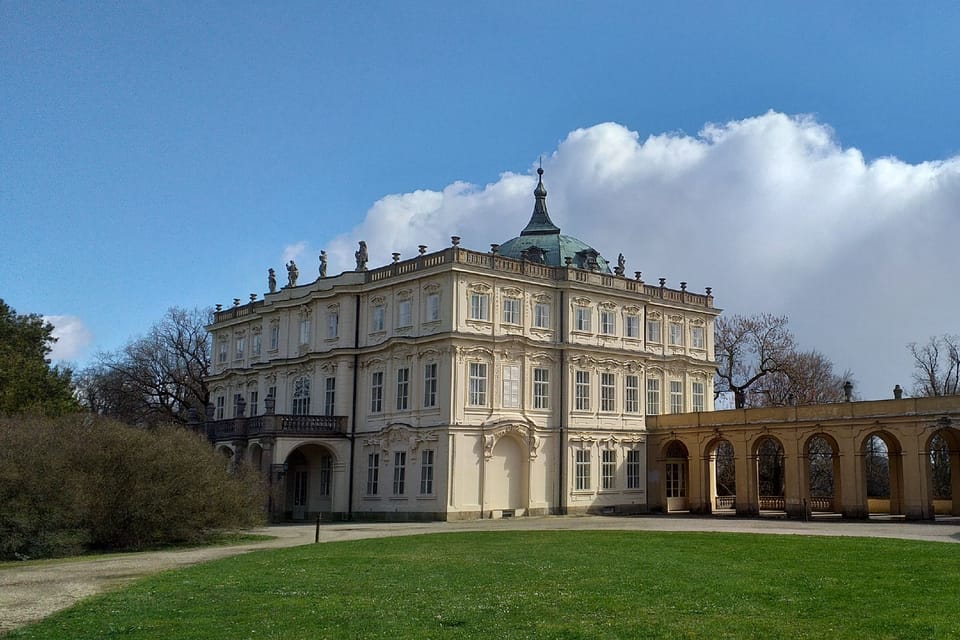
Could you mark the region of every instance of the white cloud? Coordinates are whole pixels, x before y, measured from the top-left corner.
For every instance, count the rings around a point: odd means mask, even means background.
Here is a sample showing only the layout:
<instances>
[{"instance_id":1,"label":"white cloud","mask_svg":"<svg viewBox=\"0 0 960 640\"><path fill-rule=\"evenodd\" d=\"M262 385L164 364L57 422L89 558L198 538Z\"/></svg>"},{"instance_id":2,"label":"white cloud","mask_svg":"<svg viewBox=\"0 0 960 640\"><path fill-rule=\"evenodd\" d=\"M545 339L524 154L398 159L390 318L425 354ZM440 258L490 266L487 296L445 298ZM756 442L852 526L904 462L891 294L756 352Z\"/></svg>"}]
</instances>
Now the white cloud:
<instances>
[{"instance_id":1,"label":"white cloud","mask_svg":"<svg viewBox=\"0 0 960 640\"><path fill-rule=\"evenodd\" d=\"M93 334L85 325L81 319L75 316L63 315L50 315L42 318L54 326L52 334L57 340L52 346L50 357L51 361L64 361L77 359L83 355L93 339Z\"/></svg>"},{"instance_id":2,"label":"white cloud","mask_svg":"<svg viewBox=\"0 0 960 640\"><path fill-rule=\"evenodd\" d=\"M307 247L307 241L298 241L298 242L288 245L283 248L282 255L283 262L286 264L288 261L301 259Z\"/></svg>"},{"instance_id":3,"label":"white cloud","mask_svg":"<svg viewBox=\"0 0 960 640\"><path fill-rule=\"evenodd\" d=\"M942 332L958 332L960 296L953 295L954 243L960 229L960 157L909 165L892 157L866 161L858 149L842 147L831 128L812 117L769 112L758 117L707 126L696 136L674 133L642 136L616 123L605 123L571 132L544 162L549 211L564 233L584 239L610 258L623 251L629 272L640 269L649 282L665 276L672 287L685 279L696 292L713 285L717 304L731 313L786 313L803 347L823 350L841 368L853 369L864 397L887 397L895 383L910 387L911 364L904 345ZM360 226L330 242L331 273L352 268L357 240L367 240L372 266L388 263L392 250L411 256L422 243L434 250L448 245L450 235L463 236L463 246L479 250L517 235L530 216L536 179L532 168L527 176L504 172L498 181L481 187L460 182L438 190L387 195L373 205Z\"/></svg>"}]
</instances>

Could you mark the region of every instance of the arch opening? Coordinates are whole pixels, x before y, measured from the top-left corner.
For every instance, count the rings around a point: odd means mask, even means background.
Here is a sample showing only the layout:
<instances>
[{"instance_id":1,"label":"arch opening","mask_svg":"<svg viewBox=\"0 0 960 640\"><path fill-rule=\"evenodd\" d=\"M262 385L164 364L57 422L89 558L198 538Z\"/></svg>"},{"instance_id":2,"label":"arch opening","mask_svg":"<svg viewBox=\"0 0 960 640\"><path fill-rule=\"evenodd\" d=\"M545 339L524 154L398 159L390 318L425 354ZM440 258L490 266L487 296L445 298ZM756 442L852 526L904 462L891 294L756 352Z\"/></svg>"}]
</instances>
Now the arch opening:
<instances>
[{"instance_id":1,"label":"arch opening","mask_svg":"<svg viewBox=\"0 0 960 640\"><path fill-rule=\"evenodd\" d=\"M716 512L725 513L731 513L735 511L737 490L736 481L736 467L734 450L733 445L727 440L722 438L715 441L710 449L708 454L712 509Z\"/></svg>"},{"instance_id":2,"label":"arch opening","mask_svg":"<svg viewBox=\"0 0 960 640\"><path fill-rule=\"evenodd\" d=\"M833 439L825 435L818 434L812 437L807 441L806 452L806 475L808 492L806 510L812 513L836 513L840 504L839 465L838 446Z\"/></svg>"},{"instance_id":3,"label":"arch opening","mask_svg":"<svg viewBox=\"0 0 960 640\"><path fill-rule=\"evenodd\" d=\"M933 516L960 515L960 454L960 431L947 427L934 432L927 441L926 450L926 462L929 491L929 499Z\"/></svg>"},{"instance_id":4,"label":"arch opening","mask_svg":"<svg viewBox=\"0 0 960 640\"><path fill-rule=\"evenodd\" d=\"M332 478L333 455L331 451L323 446L315 444L300 445L289 453L285 461L284 498L284 517L294 520L311 519L320 513L328 513L332 511Z\"/></svg>"},{"instance_id":5,"label":"arch opening","mask_svg":"<svg viewBox=\"0 0 960 640\"><path fill-rule=\"evenodd\" d=\"M785 462L784 449L780 441L770 435L760 439L755 450L757 469L757 481L759 509L763 511L785 511Z\"/></svg>"},{"instance_id":6,"label":"arch opening","mask_svg":"<svg viewBox=\"0 0 960 640\"><path fill-rule=\"evenodd\" d=\"M686 447L680 440L671 440L664 448L664 494L667 512L673 512L689 510L688 495L689 474L688 461L689 455Z\"/></svg>"},{"instance_id":7,"label":"arch opening","mask_svg":"<svg viewBox=\"0 0 960 640\"><path fill-rule=\"evenodd\" d=\"M903 486L901 448L896 438L885 432L873 432L864 439L861 449L863 462L862 471L866 497L866 511L871 517L903 514L903 501L902 490Z\"/></svg>"}]
</instances>

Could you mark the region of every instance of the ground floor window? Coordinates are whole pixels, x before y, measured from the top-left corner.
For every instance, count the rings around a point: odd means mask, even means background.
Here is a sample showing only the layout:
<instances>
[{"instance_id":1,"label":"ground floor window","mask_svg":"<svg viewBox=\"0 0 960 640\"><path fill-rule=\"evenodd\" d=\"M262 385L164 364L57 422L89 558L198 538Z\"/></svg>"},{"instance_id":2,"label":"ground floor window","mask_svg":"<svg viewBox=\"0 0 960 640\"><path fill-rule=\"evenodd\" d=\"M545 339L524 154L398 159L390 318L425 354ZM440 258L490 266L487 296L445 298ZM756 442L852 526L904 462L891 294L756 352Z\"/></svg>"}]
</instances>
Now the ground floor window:
<instances>
[{"instance_id":1,"label":"ground floor window","mask_svg":"<svg viewBox=\"0 0 960 640\"><path fill-rule=\"evenodd\" d=\"M331 456L325 455L321 457L319 470L320 474L319 492L321 496L329 496L330 492L332 468L332 461Z\"/></svg>"},{"instance_id":2,"label":"ground floor window","mask_svg":"<svg viewBox=\"0 0 960 640\"><path fill-rule=\"evenodd\" d=\"M307 482L308 476L306 471L299 470L294 473L294 488L293 505L296 507L302 507L306 505L307 495Z\"/></svg>"},{"instance_id":3,"label":"ground floor window","mask_svg":"<svg viewBox=\"0 0 960 640\"><path fill-rule=\"evenodd\" d=\"M423 450L421 457L421 480L420 493L426 495L433 494L434 454L434 450Z\"/></svg>"},{"instance_id":4,"label":"ground floor window","mask_svg":"<svg viewBox=\"0 0 960 640\"><path fill-rule=\"evenodd\" d=\"M615 489L616 458L616 451L612 450L602 450L601 471L601 485L602 489Z\"/></svg>"},{"instance_id":5,"label":"ground floor window","mask_svg":"<svg viewBox=\"0 0 960 640\"><path fill-rule=\"evenodd\" d=\"M590 489L590 451L583 449L576 450L575 467L575 489L579 491L586 491Z\"/></svg>"},{"instance_id":6,"label":"ground floor window","mask_svg":"<svg viewBox=\"0 0 960 640\"><path fill-rule=\"evenodd\" d=\"M678 498L685 497L685 491L684 464L679 462L668 462L666 465L666 493L668 498Z\"/></svg>"},{"instance_id":7,"label":"ground floor window","mask_svg":"<svg viewBox=\"0 0 960 640\"><path fill-rule=\"evenodd\" d=\"M406 452L395 452L394 463L393 490L393 495L403 495L405 492L405 476Z\"/></svg>"},{"instance_id":8,"label":"ground floor window","mask_svg":"<svg viewBox=\"0 0 960 640\"><path fill-rule=\"evenodd\" d=\"M640 479L640 451L636 450L628 450L626 457L626 489L636 489L641 488Z\"/></svg>"},{"instance_id":9,"label":"ground floor window","mask_svg":"<svg viewBox=\"0 0 960 640\"><path fill-rule=\"evenodd\" d=\"M366 488L366 493L369 495L375 495L378 493L379 473L379 453L372 453L368 455L367 483Z\"/></svg>"}]
</instances>

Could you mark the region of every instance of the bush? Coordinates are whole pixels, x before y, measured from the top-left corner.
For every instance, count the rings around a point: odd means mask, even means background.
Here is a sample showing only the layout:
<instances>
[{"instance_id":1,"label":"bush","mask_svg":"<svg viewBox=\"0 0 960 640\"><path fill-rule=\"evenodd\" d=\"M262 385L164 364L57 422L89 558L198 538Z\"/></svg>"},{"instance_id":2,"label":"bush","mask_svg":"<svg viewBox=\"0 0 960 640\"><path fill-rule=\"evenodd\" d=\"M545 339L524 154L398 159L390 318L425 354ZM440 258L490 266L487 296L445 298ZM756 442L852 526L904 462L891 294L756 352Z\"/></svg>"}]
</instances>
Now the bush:
<instances>
[{"instance_id":1,"label":"bush","mask_svg":"<svg viewBox=\"0 0 960 640\"><path fill-rule=\"evenodd\" d=\"M204 439L182 428L172 426L146 430L87 415L74 415L58 419L29 418L0 420L0 558L11 559L74 554L85 549L130 550L169 544L196 542L223 531L262 523L264 498L261 476L242 468L231 473Z\"/></svg>"}]
</instances>

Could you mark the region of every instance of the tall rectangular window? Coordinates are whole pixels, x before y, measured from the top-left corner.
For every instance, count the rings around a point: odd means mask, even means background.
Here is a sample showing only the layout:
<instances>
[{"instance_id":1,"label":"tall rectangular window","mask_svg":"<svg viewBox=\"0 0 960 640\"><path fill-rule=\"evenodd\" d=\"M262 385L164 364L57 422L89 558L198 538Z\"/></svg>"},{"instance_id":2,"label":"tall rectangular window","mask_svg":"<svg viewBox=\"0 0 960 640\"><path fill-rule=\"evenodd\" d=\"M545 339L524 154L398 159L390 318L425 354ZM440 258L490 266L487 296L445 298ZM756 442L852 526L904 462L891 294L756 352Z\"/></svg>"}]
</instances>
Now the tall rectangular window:
<instances>
[{"instance_id":1,"label":"tall rectangular window","mask_svg":"<svg viewBox=\"0 0 960 640\"><path fill-rule=\"evenodd\" d=\"M319 494L323 496L329 496L330 492L332 471L332 458L328 455L324 455L320 458L319 471Z\"/></svg>"},{"instance_id":2,"label":"tall rectangular window","mask_svg":"<svg viewBox=\"0 0 960 640\"><path fill-rule=\"evenodd\" d=\"M577 449L575 461L575 489L578 491L586 491L590 489L590 477L591 473L590 466L590 451L585 449Z\"/></svg>"},{"instance_id":3,"label":"tall rectangular window","mask_svg":"<svg viewBox=\"0 0 960 640\"><path fill-rule=\"evenodd\" d=\"M535 328L550 329L550 308L549 304L539 302L534 305L534 324Z\"/></svg>"},{"instance_id":4,"label":"tall rectangular window","mask_svg":"<svg viewBox=\"0 0 960 640\"><path fill-rule=\"evenodd\" d=\"M236 337L235 348L235 360L242 360L245 356L245 337Z\"/></svg>"},{"instance_id":5,"label":"tall rectangular window","mask_svg":"<svg viewBox=\"0 0 960 640\"><path fill-rule=\"evenodd\" d=\"M396 408L398 411L407 410L409 406L409 379L410 369L405 367L397 370Z\"/></svg>"},{"instance_id":6,"label":"tall rectangular window","mask_svg":"<svg viewBox=\"0 0 960 640\"><path fill-rule=\"evenodd\" d=\"M412 325L412 301L408 299L399 301L397 305L398 320L397 327L408 327Z\"/></svg>"},{"instance_id":7,"label":"tall rectangular window","mask_svg":"<svg viewBox=\"0 0 960 640\"><path fill-rule=\"evenodd\" d=\"M607 335L611 335L615 334L615 313L610 310L601 310L600 315L600 333Z\"/></svg>"},{"instance_id":8,"label":"tall rectangular window","mask_svg":"<svg viewBox=\"0 0 960 640\"><path fill-rule=\"evenodd\" d=\"M292 413L295 415L310 415L310 378L305 376L296 379L294 383L294 391L292 401Z\"/></svg>"},{"instance_id":9,"label":"tall rectangular window","mask_svg":"<svg viewBox=\"0 0 960 640\"><path fill-rule=\"evenodd\" d=\"M608 412L616 411L615 383L615 374L611 373L601 373L600 379L601 401L601 411Z\"/></svg>"},{"instance_id":10,"label":"tall rectangular window","mask_svg":"<svg viewBox=\"0 0 960 640\"><path fill-rule=\"evenodd\" d=\"M215 415L217 420L222 420L224 417L225 397L221 395L216 397L216 410Z\"/></svg>"},{"instance_id":11,"label":"tall rectangular window","mask_svg":"<svg viewBox=\"0 0 960 640\"><path fill-rule=\"evenodd\" d=\"M252 355L256 356L260 355L261 351L262 343L262 335L258 333L253 335L252 344Z\"/></svg>"},{"instance_id":12,"label":"tall rectangular window","mask_svg":"<svg viewBox=\"0 0 960 640\"><path fill-rule=\"evenodd\" d=\"M378 493L379 475L379 453L372 453L368 455L367 483L366 488L366 495L375 495Z\"/></svg>"},{"instance_id":13,"label":"tall rectangular window","mask_svg":"<svg viewBox=\"0 0 960 640\"><path fill-rule=\"evenodd\" d=\"M421 472L420 493L423 495L431 495L434 491L433 485L434 473L434 450L422 450L421 457Z\"/></svg>"},{"instance_id":14,"label":"tall rectangular window","mask_svg":"<svg viewBox=\"0 0 960 640\"><path fill-rule=\"evenodd\" d=\"M549 369L543 368L535 368L533 371L533 400L535 409L549 409Z\"/></svg>"},{"instance_id":15,"label":"tall rectangular window","mask_svg":"<svg viewBox=\"0 0 960 640\"><path fill-rule=\"evenodd\" d=\"M657 415L661 413L660 402L660 379L647 379L647 401L646 414L651 415Z\"/></svg>"},{"instance_id":16,"label":"tall rectangular window","mask_svg":"<svg viewBox=\"0 0 960 640\"><path fill-rule=\"evenodd\" d=\"M615 479L616 473L616 450L602 450L601 467L601 489L614 489L616 485Z\"/></svg>"},{"instance_id":17,"label":"tall rectangular window","mask_svg":"<svg viewBox=\"0 0 960 640\"><path fill-rule=\"evenodd\" d=\"M236 392L234 395L233 410L234 408L234 417L240 417L239 408L240 403L242 400L242 394Z\"/></svg>"},{"instance_id":18,"label":"tall rectangular window","mask_svg":"<svg viewBox=\"0 0 960 640\"><path fill-rule=\"evenodd\" d=\"M276 323L272 323L270 327L270 350L277 350L279 346L279 325Z\"/></svg>"},{"instance_id":19,"label":"tall rectangular window","mask_svg":"<svg viewBox=\"0 0 960 640\"><path fill-rule=\"evenodd\" d=\"M489 321L489 294L479 293L471 293L470 316L471 319L476 320Z\"/></svg>"},{"instance_id":20,"label":"tall rectangular window","mask_svg":"<svg viewBox=\"0 0 960 640\"><path fill-rule=\"evenodd\" d=\"M224 338L219 341L218 346L218 362L223 363L227 362L228 356L228 338Z\"/></svg>"},{"instance_id":21,"label":"tall rectangular window","mask_svg":"<svg viewBox=\"0 0 960 640\"><path fill-rule=\"evenodd\" d=\"M640 467L641 469L640 451L636 450L628 450L626 453L626 489L637 489L641 488L640 481Z\"/></svg>"},{"instance_id":22,"label":"tall rectangular window","mask_svg":"<svg viewBox=\"0 0 960 640\"><path fill-rule=\"evenodd\" d=\"M324 400L324 415L329 416L335 415L335 397L336 379L333 377L328 377L325 379Z\"/></svg>"},{"instance_id":23,"label":"tall rectangular window","mask_svg":"<svg viewBox=\"0 0 960 640\"><path fill-rule=\"evenodd\" d=\"M640 413L639 381L639 375L625 375L625 413Z\"/></svg>"},{"instance_id":24,"label":"tall rectangular window","mask_svg":"<svg viewBox=\"0 0 960 640\"><path fill-rule=\"evenodd\" d=\"M437 293L432 293L427 296L426 301L426 321L429 322L440 321L440 295Z\"/></svg>"},{"instance_id":25,"label":"tall rectangular window","mask_svg":"<svg viewBox=\"0 0 960 640\"><path fill-rule=\"evenodd\" d=\"M330 311L327 316L327 338L337 338L339 334L339 311Z\"/></svg>"},{"instance_id":26,"label":"tall rectangular window","mask_svg":"<svg viewBox=\"0 0 960 640\"><path fill-rule=\"evenodd\" d=\"M574 326L575 330L585 332L591 332L591 308L584 306L577 306L575 309L575 321Z\"/></svg>"},{"instance_id":27,"label":"tall rectangular window","mask_svg":"<svg viewBox=\"0 0 960 640\"><path fill-rule=\"evenodd\" d=\"M378 413L382 412L383 384L384 373L382 371L372 372L371 385L371 405L370 409L371 413Z\"/></svg>"},{"instance_id":28,"label":"tall rectangular window","mask_svg":"<svg viewBox=\"0 0 960 640\"><path fill-rule=\"evenodd\" d=\"M639 316L635 315L627 315L625 318L625 336L629 338L640 338L639 327Z\"/></svg>"},{"instance_id":29,"label":"tall rectangular window","mask_svg":"<svg viewBox=\"0 0 960 640\"><path fill-rule=\"evenodd\" d=\"M590 411L590 372L579 370L575 372L575 410Z\"/></svg>"},{"instance_id":30,"label":"tall rectangular window","mask_svg":"<svg viewBox=\"0 0 960 640\"><path fill-rule=\"evenodd\" d=\"M405 478L406 452L396 451L394 457L393 491L393 495L403 495L405 492Z\"/></svg>"},{"instance_id":31,"label":"tall rectangular window","mask_svg":"<svg viewBox=\"0 0 960 640\"><path fill-rule=\"evenodd\" d=\"M697 349L705 349L705 327L695 326L691 328L691 347Z\"/></svg>"},{"instance_id":32,"label":"tall rectangular window","mask_svg":"<svg viewBox=\"0 0 960 640\"><path fill-rule=\"evenodd\" d=\"M259 394L257 390L253 390L249 392L249 398L250 416L255 416L259 414L259 406L258 402L259 398Z\"/></svg>"},{"instance_id":33,"label":"tall rectangular window","mask_svg":"<svg viewBox=\"0 0 960 640\"><path fill-rule=\"evenodd\" d=\"M657 319L649 319L647 322L647 342L659 343L662 341L661 336L661 322Z\"/></svg>"},{"instance_id":34,"label":"tall rectangular window","mask_svg":"<svg viewBox=\"0 0 960 640\"><path fill-rule=\"evenodd\" d=\"M502 322L508 324L520 324L521 320L521 303L520 299L512 297L507 297L503 299L503 307Z\"/></svg>"},{"instance_id":35,"label":"tall rectangular window","mask_svg":"<svg viewBox=\"0 0 960 640\"><path fill-rule=\"evenodd\" d=\"M381 332L385 330L385 306L381 305L377 305L373 310L371 331L376 332Z\"/></svg>"},{"instance_id":36,"label":"tall rectangular window","mask_svg":"<svg viewBox=\"0 0 960 640\"><path fill-rule=\"evenodd\" d=\"M705 385L703 382L695 381L691 384L692 390L692 410L695 412L703 412L705 409Z\"/></svg>"},{"instance_id":37,"label":"tall rectangular window","mask_svg":"<svg viewBox=\"0 0 960 640\"><path fill-rule=\"evenodd\" d=\"M678 346L683 344L683 328L682 324L675 322L671 322L669 325L669 344L671 345Z\"/></svg>"},{"instance_id":38,"label":"tall rectangular window","mask_svg":"<svg viewBox=\"0 0 960 640\"><path fill-rule=\"evenodd\" d=\"M670 381L670 413L684 413L683 390L683 383L680 381Z\"/></svg>"},{"instance_id":39,"label":"tall rectangular window","mask_svg":"<svg viewBox=\"0 0 960 640\"><path fill-rule=\"evenodd\" d=\"M433 407L437 405L437 363L428 363L424 365L424 392L423 407Z\"/></svg>"},{"instance_id":40,"label":"tall rectangular window","mask_svg":"<svg viewBox=\"0 0 960 640\"><path fill-rule=\"evenodd\" d=\"M468 404L474 406L487 406L487 365L484 363L471 362L469 365L469 400Z\"/></svg>"},{"instance_id":41,"label":"tall rectangular window","mask_svg":"<svg viewBox=\"0 0 960 640\"><path fill-rule=\"evenodd\" d=\"M299 345L306 345L310 343L311 325L311 320L308 318L303 318L300 322L300 338Z\"/></svg>"},{"instance_id":42,"label":"tall rectangular window","mask_svg":"<svg viewBox=\"0 0 960 640\"><path fill-rule=\"evenodd\" d=\"M503 381L503 391L502 406L506 408L520 408L520 366L515 364L503 365L502 371Z\"/></svg>"}]
</instances>

